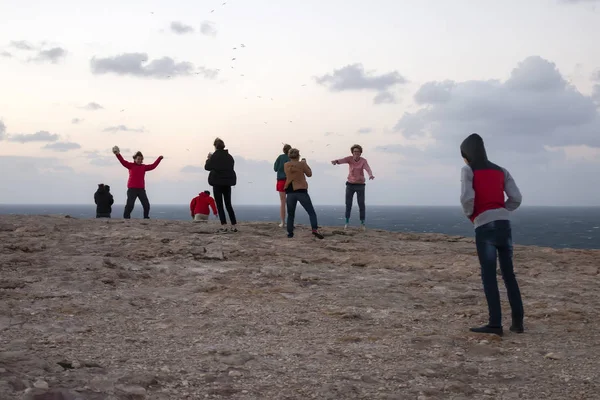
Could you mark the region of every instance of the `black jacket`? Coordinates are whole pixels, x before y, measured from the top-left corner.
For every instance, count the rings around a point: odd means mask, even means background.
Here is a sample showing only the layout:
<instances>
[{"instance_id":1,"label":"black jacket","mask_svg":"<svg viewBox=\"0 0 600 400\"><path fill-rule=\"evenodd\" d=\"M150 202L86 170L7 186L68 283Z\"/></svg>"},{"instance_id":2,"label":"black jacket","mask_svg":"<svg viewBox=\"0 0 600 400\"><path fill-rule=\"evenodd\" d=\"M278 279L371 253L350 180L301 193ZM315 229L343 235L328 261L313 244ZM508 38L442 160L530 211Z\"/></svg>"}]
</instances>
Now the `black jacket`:
<instances>
[{"instance_id":1,"label":"black jacket","mask_svg":"<svg viewBox=\"0 0 600 400\"><path fill-rule=\"evenodd\" d=\"M110 192L110 189L105 186L100 186L94 195L94 199L97 206L96 211L97 214L110 214L112 211L112 206L114 202L114 198Z\"/></svg>"},{"instance_id":2,"label":"black jacket","mask_svg":"<svg viewBox=\"0 0 600 400\"><path fill-rule=\"evenodd\" d=\"M234 169L234 165L235 163L233 157L228 152L228 150L216 150L210 158L206 160L205 166L205 170L210 171L208 179L209 186L235 186L237 182L237 176Z\"/></svg>"}]
</instances>

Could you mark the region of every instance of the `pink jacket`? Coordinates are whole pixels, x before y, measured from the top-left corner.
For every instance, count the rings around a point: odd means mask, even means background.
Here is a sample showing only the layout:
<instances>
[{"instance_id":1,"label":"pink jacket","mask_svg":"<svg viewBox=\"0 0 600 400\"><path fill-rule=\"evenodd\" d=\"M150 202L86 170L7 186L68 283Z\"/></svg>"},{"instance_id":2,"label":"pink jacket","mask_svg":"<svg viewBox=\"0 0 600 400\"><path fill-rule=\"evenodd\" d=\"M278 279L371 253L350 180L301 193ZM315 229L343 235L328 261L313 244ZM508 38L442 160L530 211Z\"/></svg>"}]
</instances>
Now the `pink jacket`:
<instances>
[{"instance_id":1,"label":"pink jacket","mask_svg":"<svg viewBox=\"0 0 600 400\"><path fill-rule=\"evenodd\" d=\"M341 159L335 160L337 164L349 164L349 173L347 181L352 184L365 184L365 178L363 170L366 170L370 177L374 176L366 159L361 157L356 162L353 156L349 156Z\"/></svg>"}]
</instances>

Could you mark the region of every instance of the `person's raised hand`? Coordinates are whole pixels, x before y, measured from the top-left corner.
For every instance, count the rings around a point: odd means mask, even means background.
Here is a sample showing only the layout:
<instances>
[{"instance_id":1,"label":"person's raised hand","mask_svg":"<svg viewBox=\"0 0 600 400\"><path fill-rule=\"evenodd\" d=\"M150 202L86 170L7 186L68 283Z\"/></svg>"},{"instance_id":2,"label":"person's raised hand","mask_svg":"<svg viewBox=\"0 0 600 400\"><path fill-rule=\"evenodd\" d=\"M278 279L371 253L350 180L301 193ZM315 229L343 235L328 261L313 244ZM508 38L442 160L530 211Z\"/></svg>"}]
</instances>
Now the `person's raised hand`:
<instances>
[{"instance_id":1,"label":"person's raised hand","mask_svg":"<svg viewBox=\"0 0 600 400\"><path fill-rule=\"evenodd\" d=\"M164 158L164 157L162 155L158 157L160 161L161 160Z\"/></svg>"},{"instance_id":2,"label":"person's raised hand","mask_svg":"<svg viewBox=\"0 0 600 400\"><path fill-rule=\"evenodd\" d=\"M114 146L112 149L112 152L115 154L120 154L120 150L118 146Z\"/></svg>"},{"instance_id":3,"label":"person's raised hand","mask_svg":"<svg viewBox=\"0 0 600 400\"><path fill-rule=\"evenodd\" d=\"M372 180L376 178L374 176L370 176L369 179L370 180Z\"/></svg>"},{"instance_id":4,"label":"person's raised hand","mask_svg":"<svg viewBox=\"0 0 600 400\"><path fill-rule=\"evenodd\" d=\"M332 166L333 165L336 165L338 163L336 162L338 161L335 160L331 161Z\"/></svg>"}]
</instances>

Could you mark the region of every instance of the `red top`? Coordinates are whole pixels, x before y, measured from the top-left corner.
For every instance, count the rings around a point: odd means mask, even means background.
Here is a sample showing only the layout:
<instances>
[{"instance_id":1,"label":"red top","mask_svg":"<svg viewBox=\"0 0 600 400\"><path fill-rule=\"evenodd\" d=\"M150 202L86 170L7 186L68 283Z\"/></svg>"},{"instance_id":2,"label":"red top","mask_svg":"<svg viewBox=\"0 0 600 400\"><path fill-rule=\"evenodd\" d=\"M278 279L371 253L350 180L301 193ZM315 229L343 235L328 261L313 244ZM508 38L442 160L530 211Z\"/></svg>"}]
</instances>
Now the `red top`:
<instances>
[{"instance_id":1,"label":"red top","mask_svg":"<svg viewBox=\"0 0 600 400\"><path fill-rule=\"evenodd\" d=\"M149 165L143 164L137 164L133 162L129 162L124 159L119 152L116 156L122 165L129 170L129 177L127 185L128 188L145 189L145 175L146 171L150 171L156 168L159 164L162 159L160 156L155 162Z\"/></svg>"},{"instance_id":2,"label":"red top","mask_svg":"<svg viewBox=\"0 0 600 400\"><path fill-rule=\"evenodd\" d=\"M209 205L212 209L214 215L217 215L217 211L215 202L213 198L206 193L202 192L190 202L190 210L193 217L195 214L199 214L210 215Z\"/></svg>"},{"instance_id":3,"label":"red top","mask_svg":"<svg viewBox=\"0 0 600 400\"><path fill-rule=\"evenodd\" d=\"M505 198L504 194L505 178L504 171L494 164L489 163L489 166L481 169L475 169L473 172L473 187L475 194L473 213L470 217L471 221L474 221L476 217L486 211L493 209L505 208Z\"/></svg>"}]
</instances>

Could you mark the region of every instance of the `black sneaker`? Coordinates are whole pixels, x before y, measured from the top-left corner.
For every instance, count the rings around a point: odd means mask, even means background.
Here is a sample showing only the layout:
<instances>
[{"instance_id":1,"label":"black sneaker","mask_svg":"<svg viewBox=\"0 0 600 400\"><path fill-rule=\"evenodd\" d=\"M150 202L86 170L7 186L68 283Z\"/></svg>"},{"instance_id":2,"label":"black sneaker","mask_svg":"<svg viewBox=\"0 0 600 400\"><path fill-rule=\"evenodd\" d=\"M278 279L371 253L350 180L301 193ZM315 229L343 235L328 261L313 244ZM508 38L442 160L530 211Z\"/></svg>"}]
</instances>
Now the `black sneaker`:
<instances>
[{"instance_id":1,"label":"black sneaker","mask_svg":"<svg viewBox=\"0 0 600 400\"><path fill-rule=\"evenodd\" d=\"M319 239L324 239L324 237L318 230L314 230L313 229L312 234Z\"/></svg>"},{"instance_id":2,"label":"black sneaker","mask_svg":"<svg viewBox=\"0 0 600 400\"><path fill-rule=\"evenodd\" d=\"M501 327L494 327L487 325L480 327L470 328L470 332L478 333L495 334L499 336L503 336L503 328Z\"/></svg>"},{"instance_id":3,"label":"black sneaker","mask_svg":"<svg viewBox=\"0 0 600 400\"><path fill-rule=\"evenodd\" d=\"M513 320L512 324L510 327L510 331L516 333L524 333L524 329L523 322L521 321L515 321Z\"/></svg>"},{"instance_id":4,"label":"black sneaker","mask_svg":"<svg viewBox=\"0 0 600 400\"><path fill-rule=\"evenodd\" d=\"M289 238L293 238L294 236L294 234L292 233L288 233L287 236Z\"/></svg>"}]
</instances>

